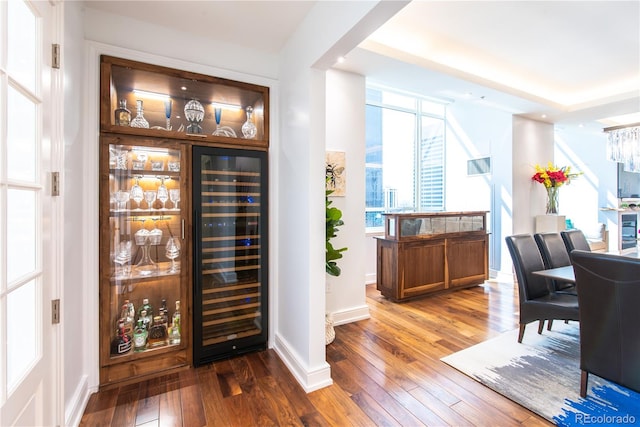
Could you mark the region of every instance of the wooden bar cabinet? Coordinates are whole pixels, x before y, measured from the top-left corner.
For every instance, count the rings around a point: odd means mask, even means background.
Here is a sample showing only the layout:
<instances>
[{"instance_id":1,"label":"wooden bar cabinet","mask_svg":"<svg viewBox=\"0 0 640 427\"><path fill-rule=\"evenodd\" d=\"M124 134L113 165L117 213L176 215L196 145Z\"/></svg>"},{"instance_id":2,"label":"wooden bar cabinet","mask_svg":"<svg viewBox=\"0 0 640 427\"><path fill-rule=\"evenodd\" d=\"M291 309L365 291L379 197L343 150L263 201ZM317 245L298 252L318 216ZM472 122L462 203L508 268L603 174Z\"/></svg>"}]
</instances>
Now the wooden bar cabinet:
<instances>
[{"instance_id":1,"label":"wooden bar cabinet","mask_svg":"<svg viewBox=\"0 0 640 427\"><path fill-rule=\"evenodd\" d=\"M267 241L269 117L269 88L262 86L102 55L100 84L99 235L99 299L100 387L105 388L136 382L266 346L268 326Z\"/></svg>"},{"instance_id":2,"label":"wooden bar cabinet","mask_svg":"<svg viewBox=\"0 0 640 427\"><path fill-rule=\"evenodd\" d=\"M488 235L486 229L486 211L481 211L467 212L391 213L385 214L385 236L377 238L377 289L386 297L394 301L401 301L440 292L478 285L488 279Z\"/></svg>"}]
</instances>

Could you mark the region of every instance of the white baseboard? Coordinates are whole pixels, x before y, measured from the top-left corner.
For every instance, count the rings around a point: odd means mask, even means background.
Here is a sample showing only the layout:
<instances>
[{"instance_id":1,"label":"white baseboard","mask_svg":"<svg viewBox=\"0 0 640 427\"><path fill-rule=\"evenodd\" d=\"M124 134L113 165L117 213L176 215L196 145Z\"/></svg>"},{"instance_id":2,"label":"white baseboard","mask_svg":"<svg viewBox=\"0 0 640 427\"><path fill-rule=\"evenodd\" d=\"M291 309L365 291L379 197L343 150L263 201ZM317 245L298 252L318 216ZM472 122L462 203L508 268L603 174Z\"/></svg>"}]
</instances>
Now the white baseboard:
<instances>
[{"instance_id":1,"label":"white baseboard","mask_svg":"<svg viewBox=\"0 0 640 427\"><path fill-rule=\"evenodd\" d=\"M362 320L369 319L370 317L369 307L366 304L361 306L352 308L346 310L338 311L332 313L334 322L334 326L345 324Z\"/></svg>"},{"instance_id":2,"label":"white baseboard","mask_svg":"<svg viewBox=\"0 0 640 427\"><path fill-rule=\"evenodd\" d=\"M494 273L496 275L492 274L492 278L488 281L502 283L510 285L513 285L515 282L515 275L512 273L507 273L502 271L498 271Z\"/></svg>"},{"instance_id":3,"label":"white baseboard","mask_svg":"<svg viewBox=\"0 0 640 427\"><path fill-rule=\"evenodd\" d=\"M283 362L288 368L298 382L307 393L332 385L333 381L331 375L330 365L326 362L319 368L311 370L301 364L300 359L287 343L280 335L276 335L274 349Z\"/></svg>"},{"instance_id":4,"label":"white baseboard","mask_svg":"<svg viewBox=\"0 0 640 427\"><path fill-rule=\"evenodd\" d=\"M376 273L370 273L365 275L365 283L366 285L373 284L377 283L377 277Z\"/></svg>"},{"instance_id":5,"label":"white baseboard","mask_svg":"<svg viewBox=\"0 0 640 427\"><path fill-rule=\"evenodd\" d=\"M65 405L65 426L77 426L79 425L91 395L94 391L90 390L88 383L88 376L86 375L81 378L68 404Z\"/></svg>"}]
</instances>

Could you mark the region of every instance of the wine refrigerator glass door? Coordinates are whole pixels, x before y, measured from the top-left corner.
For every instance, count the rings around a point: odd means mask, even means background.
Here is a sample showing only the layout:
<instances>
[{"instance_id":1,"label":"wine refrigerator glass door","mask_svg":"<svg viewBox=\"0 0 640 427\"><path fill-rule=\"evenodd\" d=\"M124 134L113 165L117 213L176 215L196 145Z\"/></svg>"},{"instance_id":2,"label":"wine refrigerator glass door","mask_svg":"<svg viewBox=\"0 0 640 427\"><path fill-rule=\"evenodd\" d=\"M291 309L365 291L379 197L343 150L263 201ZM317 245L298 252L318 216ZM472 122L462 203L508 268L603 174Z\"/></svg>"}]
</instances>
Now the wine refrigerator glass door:
<instances>
[{"instance_id":1,"label":"wine refrigerator glass door","mask_svg":"<svg viewBox=\"0 0 640 427\"><path fill-rule=\"evenodd\" d=\"M194 364L198 365L235 354L266 348L267 336L267 246L267 187L266 152L203 147L193 147L194 262Z\"/></svg>"}]
</instances>

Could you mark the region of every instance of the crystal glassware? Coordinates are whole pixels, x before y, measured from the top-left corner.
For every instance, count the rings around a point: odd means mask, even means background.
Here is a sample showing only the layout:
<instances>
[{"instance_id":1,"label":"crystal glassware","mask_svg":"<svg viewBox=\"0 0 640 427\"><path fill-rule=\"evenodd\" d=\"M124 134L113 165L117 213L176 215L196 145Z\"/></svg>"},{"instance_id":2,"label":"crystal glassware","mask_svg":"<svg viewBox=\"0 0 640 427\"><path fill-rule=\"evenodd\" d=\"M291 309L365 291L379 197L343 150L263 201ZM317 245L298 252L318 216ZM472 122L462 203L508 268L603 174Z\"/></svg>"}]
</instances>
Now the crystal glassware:
<instances>
[{"instance_id":1,"label":"crystal glassware","mask_svg":"<svg viewBox=\"0 0 640 427\"><path fill-rule=\"evenodd\" d=\"M256 125L252 122L253 106L247 106L245 110L246 114L246 120L241 129L243 134L244 138L248 139L252 139L256 137L257 131Z\"/></svg>"},{"instance_id":2,"label":"crystal glassware","mask_svg":"<svg viewBox=\"0 0 640 427\"><path fill-rule=\"evenodd\" d=\"M204 108L200 102L196 99L192 99L184 106L185 117L189 123L185 132L195 134L200 134L203 132L202 128L200 124L203 120L205 112Z\"/></svg>"},{"instance_id":3,"label":"crystal glassware","mask_svg":"<svg viewBox=\"0 0 640 427\"><path fill-rule=\"evenodd\" d=\"M212 135L219 136L232 137L236 137L235 131L231 127L227 126L220 126L222 110L221 108L216 108L214 109L216 124L216 128Z\"/></svg>"},{"instance_id":4,"label":"crystal glassware","mask_svg":"<svg viewBox=\"0 0 640 427\"><path fill-rule=\"evenodd\" d=\"M157 273L158 267L156 263L150 258L150 248L151 242L149 238L149 230L142 228L135 233L135 237L136 245L142 248L142 252L143 254L140 260L134 267L135 271L142 276L148 276Z\"/></svg>"},{"instance_id":5,"label":"crystal glassware","mask_svg":"<svg viewBox=\"0 0 640 427\"><path fill-rule=\"evenodd\" d=\"M174 209L179 209L178 205L180 200L180 189L170 189L169 192L169 198L174 205Z\"/></svg>"},{"instance_id":6,"label":"crystal glassware","mask_svg":"<svg viewBox=\"0 0 640 427\"><path fill-rule=\"evenodd\" d=\"M130 267L131 257L131 241L124 241L120 243L115 256L114 261L117 265L116 272L116 277L119 278L128 277L131 271L131 265Z\"/></svg>"},{"instance_id":7,"label":"crystal glassware","mask_svg":"<svg viewBox=\"0 0 640 427\"><path fill-rule=\"evenodd\" d=\"M171 114L172 108L172 103L171 99L169 99L164 102L165 109L166 125L166 130L172 130L172 127L170 121Z\"/></svg>"},{"instance_id":8,"label":"crystal glassware","mask_svg":"<svg viewBox=\"0 0 640 427\"><path fill-rule=\"evenodd\" d=\"M130 199L130 193L126 191L119 190L115 195L116 200L117 204L118 210L125 210L127 201Z\"/></svg>"},{"instance_id":9,"label":"crystal glassware","mask_svg":"<svg viewBox=\"0 0 640 427\"><path fill-rule=\"evenodd\" d=\"M110 148L109 155L110 155L109 160L109 167L113 169L120 170L126 170L127 168L128 152L125 150L114 149Z\"/></svg>"},{"instance_id":10,"label":"crystal glassware","mask_svg":"<svg viewBox=\"0 0 640 427\"><path fill-rule=\"evenodd\" d=\"M157 199L161 201L162 203L162 209L165 209L165 204L168 199L169 199L169 195L168 190L164 183L165 178L163 176L161 179L161 183L157 190Z\"/></svg>"},{"instance_id":11,"label":"crystal glassware","mask_svg":"<svg viewBox=\"0 0 640 427\"><path fill-rule=\"evenodd\" d=\"M168 271L170 273L175 273L179 271L179 267L175 261L175 259L179 257L181 247L178 238L173 236L168 239L165 248L165 256L171 260L171 266Z\"/></svg>"},{"instance_id":12,"label":"crystal glassware","mask_svg":"<svg viewBox=\"0 0 640 427\"><path fill-rule=\"evenodd\" d=\"M160 160L152 160L151 163L151 170L154 171L163 171L164 169L164 161Z\"/></svg>"},{"instance_id":13,"label":"crystal glassware","mask_svg":"<svg viewBox=\"0 0 640 427\"><path fill-rule=\"evenodd\" d=\"M137 105L137 113L136 117L132 120L130 126L136 128L149 128L149 124L147 120L144 118L143 111L143 102L142 100L138 100L136 101Z\"/></svg>"},{"instance_id":14,"label":"crystal glassware","mask_svg":"<svg viewBox=\"0 0 640 427\"><path fill-rule=\"evenodd\" d=\"M144 198L147 203L148 209L151 210L153 209L153 205L156 199L156 192L154 191L149 190L144 192Z\"/></svg>"},{"instance_id":15,"label":"crystal glassware","mask_svg":"<svg viewBox=\"0 0 640 427\"><path fill-rule=\"evenodd\" d=\"M140 176L135 176L135 182L133 186L131 187L130 192L130 198L135 201L137 205L137 209L140 209L140 206L141 202L144 198L144 192L142 188L139 184L139 180Z\"/></svg>"},{"instance_id":16,"label":"crystal glassware","mask_svg":"<svg viewBox=\"0 0 640 427\"><path fill-rule=\"evenodd\" d=\"M161 241L163 233L157 226L157 222L159 218L151 218L153 222L154 226L154 228L153 229L149 231L148 238L151 246L152 245L159 245Z\"/></svg>"}]
</instances>

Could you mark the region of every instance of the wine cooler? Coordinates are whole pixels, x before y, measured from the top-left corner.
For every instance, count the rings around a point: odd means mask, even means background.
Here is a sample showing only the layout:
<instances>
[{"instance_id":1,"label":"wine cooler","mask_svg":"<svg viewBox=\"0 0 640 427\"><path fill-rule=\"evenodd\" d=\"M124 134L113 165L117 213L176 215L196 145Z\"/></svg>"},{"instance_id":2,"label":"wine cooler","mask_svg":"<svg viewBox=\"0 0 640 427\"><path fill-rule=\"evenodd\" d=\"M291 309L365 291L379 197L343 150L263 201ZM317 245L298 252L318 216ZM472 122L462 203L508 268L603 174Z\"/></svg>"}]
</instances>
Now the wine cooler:
<instances>
[{"instance_id":1,"label":"wine cooler","mask_svg":"<svg viewBox=\"0 0 640 427\"><path fill-rule=\"evenodd\" d=\"M193 150L193 193L192 197L194 234L193 351L193 361L196 366L233 355L266 348L268 336L268 308L267 171L267 153L263 151L244 150L195 146Z\"/></svg>"}]
</instances>

